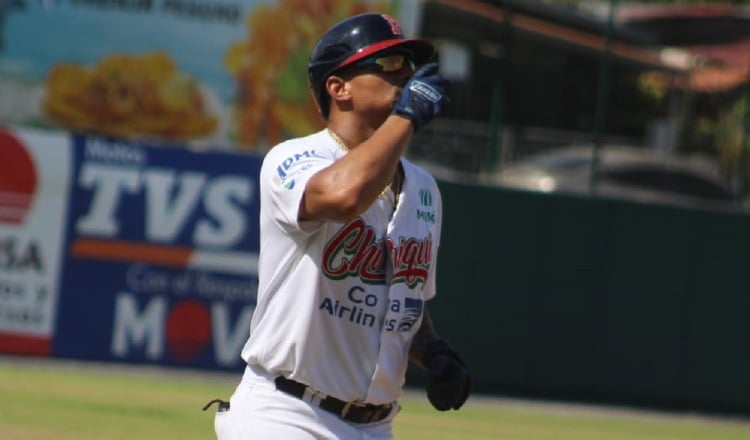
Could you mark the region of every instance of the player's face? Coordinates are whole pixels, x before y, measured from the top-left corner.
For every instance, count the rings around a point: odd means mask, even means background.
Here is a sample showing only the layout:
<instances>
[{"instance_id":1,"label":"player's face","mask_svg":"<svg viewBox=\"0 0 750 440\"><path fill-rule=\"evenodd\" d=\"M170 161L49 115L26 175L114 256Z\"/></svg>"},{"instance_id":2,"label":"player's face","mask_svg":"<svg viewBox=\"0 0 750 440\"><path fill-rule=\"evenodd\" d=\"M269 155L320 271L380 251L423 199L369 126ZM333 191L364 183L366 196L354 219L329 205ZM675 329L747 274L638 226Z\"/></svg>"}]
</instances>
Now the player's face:
<instances>
[{"instance_id":1,"label":"player's face","mask_svg":"<svg viewBox=\"0 0 750 440\"><path fill-rule=\"evenodd\" d=\"M415 68L411 56L406 52L387 52L387 53L368 58L359 62L346 71L345 77L350 84L352 95L352 102L356 110L364 114L380 115L383 119L391 112L393 104L397 99L406 81L414 74Z\"/></svg>"}]
</instances>

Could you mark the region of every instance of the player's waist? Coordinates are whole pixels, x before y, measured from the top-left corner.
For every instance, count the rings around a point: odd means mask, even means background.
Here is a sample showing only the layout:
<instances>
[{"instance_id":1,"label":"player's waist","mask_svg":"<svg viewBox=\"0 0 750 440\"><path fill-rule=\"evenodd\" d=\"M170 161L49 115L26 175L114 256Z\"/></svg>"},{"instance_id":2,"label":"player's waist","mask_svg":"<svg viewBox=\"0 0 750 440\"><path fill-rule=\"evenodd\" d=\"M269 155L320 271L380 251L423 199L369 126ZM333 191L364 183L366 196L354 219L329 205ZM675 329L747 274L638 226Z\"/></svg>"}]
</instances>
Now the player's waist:
<instances>
[{"instance_id":1,"label":"player's waist","mask_svg":"<svg viewBox=\"0 0 750 440\"><path fill-rule=\"evenodd\" d=\"M249 365L246 370L244 380L250 380L257 385L260 381L264 387L273 388L281 392L302 400L312 405L337 415L343 419L355 423L372 423L380 421L388 417L397 407L397 403L393 402L377 405L358 402L349 402L324 394L305 384L277 375L268 372L259 367Z\"/></svg>"}]
</instances>

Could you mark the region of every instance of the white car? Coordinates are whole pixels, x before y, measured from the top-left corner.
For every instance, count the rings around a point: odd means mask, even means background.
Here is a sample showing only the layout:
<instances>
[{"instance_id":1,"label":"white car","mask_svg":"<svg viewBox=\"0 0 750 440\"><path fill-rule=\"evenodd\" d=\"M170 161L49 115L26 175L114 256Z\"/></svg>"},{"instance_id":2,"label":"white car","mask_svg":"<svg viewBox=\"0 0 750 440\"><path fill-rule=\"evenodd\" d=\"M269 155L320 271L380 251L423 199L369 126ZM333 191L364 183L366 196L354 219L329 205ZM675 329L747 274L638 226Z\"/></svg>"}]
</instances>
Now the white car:
<instances>
[{"instance_id":1,"label":"white car","mask_svg":"<svg viewBox=\"0 0 750 440\"><path fill-rule=\"evenodd\" d=\"M485 179L490 183L516 188L544 192L563 192L581 194L590 194L607 197L702 208L729 210L742 209L741 197L720 174L716 162L703 158L691 158L675 155L660 154L652 150L636 147L607 145L599 149L596 171L592 182L594 148L590 145L562 147L528 157L524 160L508 165Z\"/></svg>"}]
</instances>

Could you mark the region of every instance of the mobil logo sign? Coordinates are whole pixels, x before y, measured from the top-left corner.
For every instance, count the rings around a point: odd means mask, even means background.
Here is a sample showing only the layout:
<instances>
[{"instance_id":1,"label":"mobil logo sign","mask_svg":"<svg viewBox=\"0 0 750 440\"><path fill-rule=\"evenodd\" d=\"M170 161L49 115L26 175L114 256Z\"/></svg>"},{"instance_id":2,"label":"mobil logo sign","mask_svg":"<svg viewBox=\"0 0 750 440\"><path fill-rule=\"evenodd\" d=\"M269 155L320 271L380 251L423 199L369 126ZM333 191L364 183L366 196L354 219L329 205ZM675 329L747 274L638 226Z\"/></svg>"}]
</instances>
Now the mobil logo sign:
<instances>
[{"instance_id":1,"label":"mobil logo sign","mask_svg":"<svg viewBox=\"0 0 750 440\"><path fill-rule=\"evenodd\" d=\"M72 200L67 229L67 264L63 280L64 292L55 348L58 355L98 359L185 365L204 367L233 368L241 364L239 353L248 333L257 293L258 208L257 178L261 157L215 152L199 152L172 146L157 146L100 137L76 136Z\"/></svg>"}]
</instances>

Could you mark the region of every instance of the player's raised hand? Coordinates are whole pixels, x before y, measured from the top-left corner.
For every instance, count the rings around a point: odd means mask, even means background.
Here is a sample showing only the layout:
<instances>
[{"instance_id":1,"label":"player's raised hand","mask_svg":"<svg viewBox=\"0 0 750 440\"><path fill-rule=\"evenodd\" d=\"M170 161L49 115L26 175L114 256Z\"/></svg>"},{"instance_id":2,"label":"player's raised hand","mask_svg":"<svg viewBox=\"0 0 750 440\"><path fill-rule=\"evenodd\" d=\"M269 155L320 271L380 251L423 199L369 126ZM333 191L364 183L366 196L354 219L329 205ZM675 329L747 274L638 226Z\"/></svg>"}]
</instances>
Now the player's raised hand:
<instances>
[{"instance_id":1,"label":"player's raised hand","mask_svg":"<svg viewBox=\"0 0 750 440\"><path fill-rule=\"evenodd\" d=\"M446 108L450 101L445 90L448 85L448 80L438 74L438 63L430 63L418 69L405 85L398 99L394 104L392 113L410 119L414 126L415 130L426 124Z\"/></svg>"}]
</instances>

